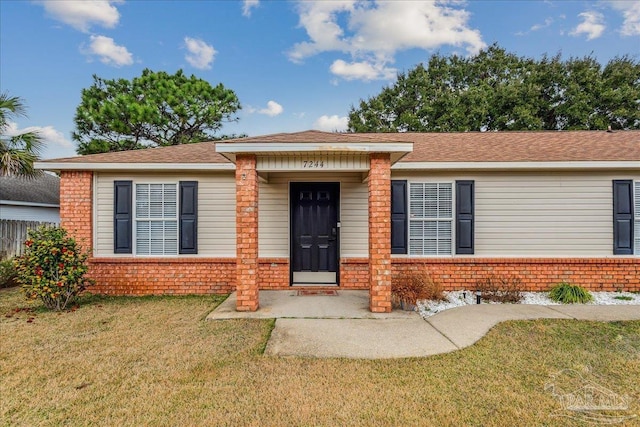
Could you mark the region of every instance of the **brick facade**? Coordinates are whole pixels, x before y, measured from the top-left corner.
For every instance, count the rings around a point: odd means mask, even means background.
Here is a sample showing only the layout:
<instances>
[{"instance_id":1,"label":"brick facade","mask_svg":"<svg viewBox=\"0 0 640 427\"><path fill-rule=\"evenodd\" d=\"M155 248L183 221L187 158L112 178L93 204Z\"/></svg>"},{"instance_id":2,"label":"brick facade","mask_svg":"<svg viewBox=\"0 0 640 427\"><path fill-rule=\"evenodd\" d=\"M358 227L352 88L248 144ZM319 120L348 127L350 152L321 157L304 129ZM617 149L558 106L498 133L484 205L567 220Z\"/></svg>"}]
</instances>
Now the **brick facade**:
<instances>
[{"instance_id":1,"label":"brick facade","mask_svg":"<svg viewBox=\"0 0 640 427\"><path fill-rule=\"evenodd\" d=\"M593 291L613 291L617 290L640 291L640 259L631 257L587 258L390 258L390 214L389 165L388 156L373 154L371 158L371 173L369 177L369 218L371 263L369 258L341 258L340 263L340 289L370 289L372 311L390 311L390 278L409 271L420 270L427 271L448 290L475 289L477 281L490 275L519 276L524 290L545 291L553 284L564 281L583 286ZM152 258L116 257L90 259L90 276L98 282L92 291L110 294L225 294L238 290L238 310L254 310L258 308L258 289L289 289L289 258L258 258L257 223L258 183L254 156L238 156L237 179L237 222L238 250L236 258L211 258L189 257ZM67 229L85 247L92 247L93 224L92 226L93 172L62 171L60 203L61 226Z\"/></svg>"},{"instance_id":2,"label":"brick facade","mask_svg":"<svg viewBox=\"0 0 640 427\"><path fill-rule=\"evenodd\" d=\"M368 258L342 258L340 264L340 287L344 289L354 289L368 290L370 286L369 274L370 276L369 267L369 262Z\"/></svg>"},{"instance_id":3,"label":"brick facade","mask_svg":"<svg viewBox=\"0 0 640 427\"><path fill-rule=\"evenodd\" d=\"M75 237L79 244L85 248L92 248L93 244L93 212L92 208L93 200L93 173L90 171L62 171L60 175L60 226L66 229L69 233Z\"/></svg>"},{"instance_id":4,"label":"brick facade","mask_svg":"<svg viewBox=\"0 0 640 427\"><path fill-rule=\"evenodd\" d=\"M289 289L290 280L289 271L289 258L260 258L258 261L258 277L259 289L266 290L284 290Z\"/></svg>"},{"instance_id":5,"label":"brick facade","mask_svg":"<svg viewBox=\"0 0 640 427\"><path fill-rule=\"evenodd\" d=\"M369 269L370 291L370 311L375 312L390 312L392 308L391 303L391 186L390 154L386 153L371 153L370 158L370 170L368 180L369 202L368 200L369 220Z\"/></svg>"},{"instance_id":6,"label":"brick facade","mask_svg":"<svg viewBox=\"0 0 640 427\"><path fill-rule=\"evenodd\" d=\"M492 274L500 276L519 276L524 290L535 291L547 291L553 284L563 281L581 285L592 291L640 291L640 260L630 258L550 259L522 258L514 259L472 258L427 259L422 258L392 259L392 274L397 277L409 271L425 271L442 284L445 290L475 290L477 281ZM90 277L96 279L97 285L90 290L93 292L117 295L186 294L226 294L236 290L237 263L235 258L92 258L90 262ZM259 258L258 287L263 290L289 290L289 263L287 258ZM343 258L340 264L340 289L369 289L369 262L367 258Z\"/></svg>"},{"instance_id":7,"label":"brick facade","mask_svg":"<svg viewBox=\"0 0 640 427\"><path fill-rule=\"evenodd\" d=\"M233 292L236 287L236 258L95 258L91 260L89 276L97 281L96 286L91 288L91 292L119 295L195 294L227 294Z\"/></svg>"},{"instance_id":8,"label":"brick facade","mask_svg":"<svg viewBox=\"0 0 640 427\"><path fill-rule=\"evenodd\" d=\"M623 289L629 291L640 291L640 259L628 258L535 258L453 258L439 259L404 258L392 260L394 276L410 271L425 270L436 280L443 284L444 290L475 290L477 281L491 275L520 277L523 290L532 291L546 291L554 284L564 281L582 286L593 291L614 291Z\"/></svg>"},{"instance_id":9,"label":"brick facade","mask_svg":"<svg viewBox=\"0 0 640 427\"><path fill-rule=\"evenodd\" d=\"M255 311L259 308L258 266L258 202L259 192L258 177L256 167L256 155L243 155L236 156L236 226L237 276L236 280L237 296L237 311Z\"/></svg>"}]
</instances>

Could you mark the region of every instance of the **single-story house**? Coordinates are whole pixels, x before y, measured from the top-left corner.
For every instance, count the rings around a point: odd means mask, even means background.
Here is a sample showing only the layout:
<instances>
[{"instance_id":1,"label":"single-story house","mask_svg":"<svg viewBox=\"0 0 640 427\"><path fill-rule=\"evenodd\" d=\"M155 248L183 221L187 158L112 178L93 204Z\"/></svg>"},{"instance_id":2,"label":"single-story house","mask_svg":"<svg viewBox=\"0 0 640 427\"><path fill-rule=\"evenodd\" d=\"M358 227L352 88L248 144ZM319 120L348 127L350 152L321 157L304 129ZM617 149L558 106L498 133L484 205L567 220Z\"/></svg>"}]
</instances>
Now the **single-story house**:
<instances>
[{"instance_id":1,"label":"single-story house","mask_svg":"<svg viewBox=\"0 0 640 427\"><path fill-rule=\"evenodd\" d=\"M92 249L91 272L99 291L116 294L213 293L237 292L237 310L257 310L260 289L281 290L310 286L369 290L371 311L391 311L391 277L412 270L426 270L448 289L475 289L477 280L491 275L517 275L530 290L542 290L559 281L568 281L595 290L640 290L640 131L485 132L453 133L331 133L309 131L50 160L37 163L39 168L61 172L60 200L61 224Z\"/></svg>"},{"instance_id":2,"label":"single-story house","mask_svg":"<svg viewBox=\"0 0 640 427\"><path fill-rule=\"evenodd\" d=\"M54 175L46 173L34 178L28 178L13 176L0 176L0 219L5 220L31 221L51 223L59 223L60 219L59 210L59 193L60 179Z\"/></svg>"}]
</instances>

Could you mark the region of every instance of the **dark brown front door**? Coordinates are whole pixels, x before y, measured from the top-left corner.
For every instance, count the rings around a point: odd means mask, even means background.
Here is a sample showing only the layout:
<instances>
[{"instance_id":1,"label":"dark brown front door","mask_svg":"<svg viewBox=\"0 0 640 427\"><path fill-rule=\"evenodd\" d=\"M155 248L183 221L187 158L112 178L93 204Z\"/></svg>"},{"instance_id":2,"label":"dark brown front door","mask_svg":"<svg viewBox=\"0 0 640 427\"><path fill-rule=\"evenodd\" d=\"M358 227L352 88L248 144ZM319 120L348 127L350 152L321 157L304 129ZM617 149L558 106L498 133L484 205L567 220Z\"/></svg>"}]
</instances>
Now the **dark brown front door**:
<instances>
[{"instance_id":1,"label":"dark brown front door","mask_svg":"<svg viewBox=\"0 0 640 427\"><path fill-rule=\"evenodd\" d=\"M291 183L291 284L338 284L338 215L339 183Z\"/></svg>"}]
</instances>

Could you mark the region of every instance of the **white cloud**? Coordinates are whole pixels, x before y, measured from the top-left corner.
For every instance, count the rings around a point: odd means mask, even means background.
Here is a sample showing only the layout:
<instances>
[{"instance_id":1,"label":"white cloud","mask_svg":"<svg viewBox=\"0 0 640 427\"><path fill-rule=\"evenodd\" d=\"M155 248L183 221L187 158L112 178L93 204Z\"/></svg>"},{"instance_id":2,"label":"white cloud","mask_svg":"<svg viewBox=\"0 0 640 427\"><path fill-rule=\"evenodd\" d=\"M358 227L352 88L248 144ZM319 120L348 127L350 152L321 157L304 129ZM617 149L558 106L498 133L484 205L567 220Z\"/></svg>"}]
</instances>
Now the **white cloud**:
<instances>
[{"instance_id":1,"label":"white cloud","mask_svg":"<svg viewBox=\"0 0 640 427\"><path fill-rule=\"evenodd\" d=\"M331 132L335 131L342 132L347 130L348 122L348 118L345 116L340 118L338 115L326 116L328 115L323 115L316 120L313 125L313 129Z\"/></svg>"},{"instance_id":2,"label":"white cloud","mask_svg":"<svg viewBox=\"0 0 640 427\"><path fill-rule=\"evenodd\" d=\"M211 69L211 65L217 52L212 46L207 44L203 40L185 37L184 42L189 54L185 55L185 58L189 64L195 68L204 70L205 69Z\"/></svg>"},{"instance_id":3,"label":"white cloud","mask_svg":"<svg viewBox=\"0 0 640 427\"><path fill-rule=\"evenodd\" d=\"M612 1L611 5L614 9L623 13L624 21L620 33L624 36L640 36L640 2L634 1Z\"/></svg>"},{"instance_id":4,"label":"white cloud","mask_svg":"<svg viewBox=\"0 0 640 427\"><path fill-rule=\"evenodd\" d=\"M63 133L57 130L52 126L46 126L42 127L38 126L32 126L21 129L19 129L17 123L13 122L8 122L5 131L7 136L14 136L29 132L36 132L41 136L46 146L55 145L66 148L72 148L73 146L72 142L68 140L64 137Z\"/></svg>"},{"instance_id":5,"label":"white cloud","mask_svg":"<svg viewBox=\"0 0 640 427\"><path fill-rule=\"evenodd\" d=\"M553 22L553 19L551 18L546 18L543 24L536 24L531 27L530 30L531 32L537 31L541 29L549 27Z\"/></svg>"},{"instance_id":6,"label":"white cloud","mask_svg":"<svg viewBox=\"0 0 640 427\"><path fill-rule=\"evenodd\" d=\"M516 36L523 36L542 29L549 27L554 22L553 18L549 17L545 19L544 23L535 24L528 29L530 30L524 31L520 31L515 33Z\"/></svg>"},{"instance_id":7,"label":"white cloud","mask_svg":"<svg viewBox=\"0 0 640 427\"><path fill-rule=\"evenodd\" d=\"M476 53L482 48L486 46L479 31L467 26L470 14L460 6L465 3L457 0L425 1L374 1L341 0L337 1L302 1L298 2L299 24L306 30L309 40L295 44L288 54L290 61L300 62L306 58L322 52L334 51L349 54L352 60L351 65L361 67L365 64L379 71L376 78L385 78L396 73L386 65L394 62L394 56L399 51L415 48L429 50L448 45L466 48L468 53ZM346 61L334 63L336 71L345 71ZM366 79L371 77L371 72L359 72ZM344 76L355 76L358 72L349 72Z\"/></svg>"},{"instance_id":8,"label":"white cloud","mask_svg":"<svg viewBox=\"0 0 640 427\"><path fill-rule=\"evenodd\" d=\"M370 63L365 61L361 62L355 62L347 63L342 60L335 60L330 67L330 71L335 75L341 77L346 80L362 80L367 81L379 79L393 79L397 74L397 70L394 68L385 67L384 62L378 63Z\"/></svg>"},{"instance_id":9,"label":"white cloud","mask_svg":"<svg viewBox=\"0 0 640 427\"><path fill-rule=\"evenodd\" d=\"M39 2L51 16L55 19L71 26L74 28L83 32L88 32L90 28L93 24L108 28L112 28L116 26L119 21L120 15L118 9L113 5L122 3L122 0L111 0L71 1L63 1L45 0Z\"/></svg>"},{"instance_id":10,"label":"white cloud","mask_svg":"<svg viewBox=\"0 0 640 427\"><path fill-rule=\"evenodd\" d=\"M261 114L267 115L271 117L273 117L281 114L284 111L283 106L272 100L270 100L267 104L267 108L262 109L258 110L258 113Z\"/></svg>"},{"instance_id":11,"label":"white cloud","mask_svg":"<svg viewBox=\"0 0 640 427\"><path fill-rule=\"evenodd\" d=\"M258 7L259 3L259 0L244 0L243 5L243 16L250 17L252 9Z\"/></svg>"},{"instance_id":12,"label":"white cloud","mask_svg":"<svg viewBox=\"0 0 640 427\"><path fill-rule=\"evenodd\" d=\"M569 33L571 36L578 36L584 33L587 37L587 40L595 39L601 36L605 28L604 21L604 17L601 13L593 11L587 11L579 14L578 16L584 20Z\"/></svg>"},{"instance_id":13,"label":"white cloud","mask_svg":"<svg viewBox=\"0 0 640 427\"><path fill-rule=\"evenodd\" d=\"M84 48L80 49L87 55L95 55L99 57L101 62L108 65L112 65L118 67L125 65L129 65L133 64L133 57L126 47L117 45L112 38L98 35L92 35L90 38L90 44L88 49Z\"/></svg>"}]
</instances>

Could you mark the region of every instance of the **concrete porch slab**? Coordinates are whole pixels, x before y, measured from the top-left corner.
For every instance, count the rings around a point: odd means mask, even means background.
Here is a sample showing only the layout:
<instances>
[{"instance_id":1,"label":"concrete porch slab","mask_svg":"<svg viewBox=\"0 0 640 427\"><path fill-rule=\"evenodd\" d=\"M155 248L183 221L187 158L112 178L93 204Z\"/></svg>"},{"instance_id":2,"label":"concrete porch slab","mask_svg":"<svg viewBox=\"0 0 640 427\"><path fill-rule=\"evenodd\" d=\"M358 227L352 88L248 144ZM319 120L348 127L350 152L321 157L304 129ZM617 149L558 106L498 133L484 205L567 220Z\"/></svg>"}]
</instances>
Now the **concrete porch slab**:
<instances>
[{"instance_id":1,"label":"concrete porch slab","mask_svg":"<svg viewBox=\"0 0 640 427\"><path fill-rule=\"evenodd\" d=\"M395 310L390 313L370 313L369 308L369 291L351 290L337 290L337 296L315 295L309 295L299 296L297 290L283 291L259 291L260 306L256 312L236 312L236 294L233 293L211 313L207 316L207 320L234 319L297 318L346 319L404 319L419 318L418 313L399 310Z\"/></svg>"}]
</instances>

